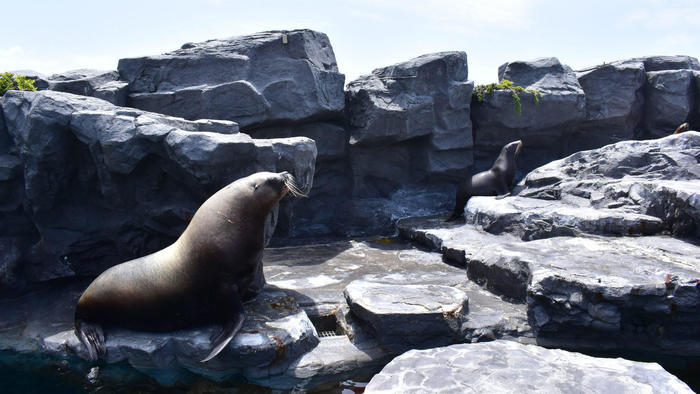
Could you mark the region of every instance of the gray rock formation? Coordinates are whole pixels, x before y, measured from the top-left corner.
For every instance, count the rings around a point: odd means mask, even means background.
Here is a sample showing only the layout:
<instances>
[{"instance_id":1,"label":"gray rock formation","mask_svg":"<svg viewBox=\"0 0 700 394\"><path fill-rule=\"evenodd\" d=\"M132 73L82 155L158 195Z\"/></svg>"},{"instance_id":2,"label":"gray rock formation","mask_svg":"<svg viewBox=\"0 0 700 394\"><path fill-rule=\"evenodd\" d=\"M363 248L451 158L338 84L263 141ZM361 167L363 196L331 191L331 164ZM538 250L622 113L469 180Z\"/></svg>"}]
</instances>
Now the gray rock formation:
<instances>
[{"instance_id":1,"label":"gray rock formation","mask_svg":"<svg viewBox=\"0 0 700 394\"><path fill-rule=\"evenodd\" d=\"M572 144L574 149L581 150L590 149L625 140L629 140L641 135L642 110L644 103L644 89L646 82L644 62L629 62L605 64L577 72L577 78L585 94L585 109L586 115L579 128Z\"/></svg>"},{"instance_id":2,"label":"gray rock formation","mask_svg":"<svg viewBox=\"0 0 700 394\"><path fill-rule=\"evenodd\" d=\"M465 52L444 52L424 55L406 62L377 69L370 75L363 76L348 84L346 96L346 113L350 136L350 155L354 180L354 195L363 197L386 196L406 184L424 182L428 179L453 175L466 169L472 164L471 149L473 145L470 115L470 103L473 83L467 80L467 58ZM377 165L377 158L382 158L382 165Z\"/></svg>"},{"instance_id":3,"label":"gray rock formation","mask_svg":"<svg viewBox=\"0 0 700 394\"><path fill-rule=\"evenodd\" d=\"M12 213L21 204L37 230L36 234L21 234L32 238L37 270L43 272L41 279L32 273L32 264L27 264L27 280L46 280L49 272L59 272L52 276L97 273L114 264L161 249L177 237L200 204L217 190L236 179L258 171L290 171L308 188L312 181L316 151L314 141L304 138L257 140L238 132L238 126L231 121L211 120L190 121L111 105L103 100L50 91L32 92L9 91L0 99L8 131L21 156L22 165L7 182L23 180L23 197L9 196L0 204ZM3 216L3 229L10 225Z\"/></svg>"},{"instance_id":4,"label":"gray rock formation","mask_svg":"<svg viewBox=\"0 0 700 394\"><path fill-rule=\"evenodd\" d=\"M437 285L382 284L363 281L353 281L346 287L344 293L350 309L355 316L364 321L372 328L374 336L382 348L392 353L399 353L411 349L441 346L462 341L461 327L469 308L467 295L460 290L452 287Z\"/></svg>"},{"instance_id":5,"label":"gray rock formation","mask_svg":"<svg viewBox=\"0 0 700 394\"><path fill-rule=\"evenodd\" d=\"M443 252L445 258L466 266L468 278L505 297L527 302L528 312L539 344L577 349L631 351L694 357L700 355L699 327L700 297L697 281L700 276L700 248L694 244L663 236L631 237L627 236L665 233L698 240L698 158L700 154L700 133L690 131L656 140L622 142L591 151L580 152L532 171L515 190L516 196L499 200L489 197L473 197L467 205L466 224L447 225L436 219L415 219L398 222L401 235ZM615 235L619 237L590 236L585 234Z\"/></svg>"},{"instance_id":6,"label":"gray rock formation","mask_svg":"<svg viewBox=\"0 0 700 394\"><path fill-rule=\"evenodd\" d=\"M220 119L236 121L244 130L247 126L333 117L343 110L344 103L343 88L344 76L338 72L334 54L327 35L310 30L261 32L253 35L183 45L181 49L158 56L121 59L118 66L120 77L129 84L128 106L189 119Z\"/></svg>"},{"instance_id":7,"label":"gray rock formation","mask_svg":"<svg viewBox=\"0 0 700 394\"><path fill-rule=\"evenodd\" d=\"M533 168L557 157L561 157L565 152L566 144L562 144L585 117L585 96L573 70L555 58L540 58L530 62L520 61L507 63L499 67L499 83L506 79L523 88L537 90L542 94L537 104L532 93L526 92L519 93L522 109L521 114L516 113L511 92L506 90L498 90L484 96L481 102L475 97L472 101L473 106L472 115L476 152L484 163L477 163L477 167L488 168L499 151L506 143L516 140L522 140L524 144L523 168Z\"/></svg>"},{"instance_id":8,"label":"gray rock formation","mask_svg":"<svg viewBox=\"0 0 700 394\"><path fill-rule=\"evenodd\" d=\"M700 70L700 62L695 57L676 55L678 56L649 56L630 59L622 62L642 62L646 71L653 72L653 71L674 70Z\"/></svg>"},{"instance_id":9,"label":"gray rock formation","mask_svg":"<svg viewBox=\"0 0 700 394\"><path fill-rule=\"evenodd\" d=\"M560 202L570 207L568 213L585 220L590 207L607 217L635 217L656 228L661 220L662 230L682 237L697 237L700 233L700 187L697 181L700 177L700 169L696 163L700 154L700 133L693 131L654 140L621 142L595 150L579 152L561 160L555 161L533 171L516 187L513 193L520 197L534 198L554 203L553 207L558 207ZM608 233L605 221L589 229L571 220L566 226L587 233ZM655 230L641 228L631 233L647 233ZM504 212L490 217L499 216L505 218L508 214ZM526 208L518 211L523 215L529 214ZM548 225L554 223L545 219L541 224ZM550 210L552 216L558 216L558 211ZM658 219L643 218L637 215L651 216ZM546 204L539 201L536 205ZM624 222L617 223L624 226Z\"/></svg>"},{"instance_id":10,"label":"gray rock formation","mask_svg":"<svg viewBox=\"0 0 700 394\"><path fill-rule=\"evenodd\" d=\"M597 358L566 351L519 344L507 341L497 341L481 344L464 344L426 350L413 350L396 358L369 382L364 393L422 393L429 392L452 393L479 392L520 392L613 393L665 392L672 393L693 393L687 385L655 363L645 363L619 359Z\"/></svg>"},{"instance_id":11,"label":"gray rock formation","mask_svg":"<svg viewBox=\"0 0 700 394\"><path fill-rule=\"evenodd\" d=\"M648 136L654 138L663 137L670 134L681 124L689 120L692 115L696 100L695 96L694 75L691 70L665 70L663 71L647 72L647 98L645 123Z\"/></svg>"},{"instance_id":12,"label":"gray rock formation","mask_svg":"<svg viewBox=\"0 0 700 394\"><path fill-rule=\"evenodd\" d=\"M126 105L127 99L128 83L119 80L119 73L116 71L106 71L98 70L80 69L52 75L48 77L48 84L47 89L57 91L99 98L118 106L122 106Z\"/></svg>"}]
</instances>

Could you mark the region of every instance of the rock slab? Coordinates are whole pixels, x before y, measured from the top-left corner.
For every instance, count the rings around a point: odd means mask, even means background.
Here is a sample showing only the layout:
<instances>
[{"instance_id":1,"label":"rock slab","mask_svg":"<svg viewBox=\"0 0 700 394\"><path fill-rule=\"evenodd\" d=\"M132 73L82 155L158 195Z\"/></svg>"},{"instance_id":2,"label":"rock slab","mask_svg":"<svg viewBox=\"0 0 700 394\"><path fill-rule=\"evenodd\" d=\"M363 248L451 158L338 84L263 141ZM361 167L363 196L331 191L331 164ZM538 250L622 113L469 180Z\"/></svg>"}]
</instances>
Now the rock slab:
<instances>
[{"instance_id":1,"label":"rock slab","mask_svg":"<svg viewBox=\"0 0 700 394\"><path fill-rule=\"evenodd\" d=\"M508 341L496 341L487 343L455 345L427 350L412 350L394 359L379 374L374 376L367 386L364 393L414 393L437 392L443 393L492 392L611 393L635 393L644 392L689 393L693 392L688 386L655 363L636 362L618 358L614 359L595 358L577 353L528 345L523 345Z\"/></svg>"},{"instance_id":2,"label":"rock slab","mask_svg":"<svg viewBox=\"0 0 700 394\"><path fill-rule=\"evenodd\" d=\"M461 290L451 287L439 285L400 285L366 282L368 281L353 281L346 288L344 292L348 304L353 314L367 323L372 327L375 337L382 347L393 353L399 353L408 349L433 347L461 341L460 335L461 325L468 310L468 297Z\"/></svg>"}]
</instances>

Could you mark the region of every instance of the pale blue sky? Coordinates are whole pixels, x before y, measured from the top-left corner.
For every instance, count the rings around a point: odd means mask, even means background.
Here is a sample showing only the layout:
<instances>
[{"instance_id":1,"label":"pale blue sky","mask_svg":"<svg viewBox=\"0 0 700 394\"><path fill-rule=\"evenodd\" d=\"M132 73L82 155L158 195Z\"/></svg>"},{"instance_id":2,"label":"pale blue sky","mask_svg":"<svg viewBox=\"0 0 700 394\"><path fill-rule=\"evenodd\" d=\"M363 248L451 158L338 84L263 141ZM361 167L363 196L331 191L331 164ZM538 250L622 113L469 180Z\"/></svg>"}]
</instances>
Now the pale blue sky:
<instances>
[{"instance_id":1,"label":"pale blue sky","mask_svg":"<svg viewBox=\"0 0 700 394\"><path fill-rule=\"evenodd\" d=\"M448 50L463 50L469 55L469 79L482 83L497 81L497 66L507 61L532 59L545 56L555 56L575 69L635 56L683 54L700 57L700 0L567 1L534 0L436 1L386 0L324 1L240 1L218 0L186 1L63 1L4 1L0 9L0 70L32 69L47 74L78 68L116 69L118 58L158 54L179 48L182 44L276 29L310 28L328 34L334 49L340 70L345 74L347 82L378 67L404 61L422 54Z\"/></svg>"}]
</instances>

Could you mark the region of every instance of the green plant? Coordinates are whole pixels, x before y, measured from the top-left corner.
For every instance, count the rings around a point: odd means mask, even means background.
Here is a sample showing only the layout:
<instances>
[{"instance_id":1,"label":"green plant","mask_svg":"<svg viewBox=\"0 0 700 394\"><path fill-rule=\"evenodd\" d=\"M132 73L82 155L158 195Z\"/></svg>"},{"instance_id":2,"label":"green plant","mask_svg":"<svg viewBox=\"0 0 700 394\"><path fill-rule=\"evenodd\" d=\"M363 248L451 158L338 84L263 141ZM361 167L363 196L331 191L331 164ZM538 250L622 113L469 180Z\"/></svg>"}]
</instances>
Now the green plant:
<instances>
[{"instance_id":1,"label":"green plant","mask_svg":"<svg viewBox=\"0 0 700 394\"><path fill-rule=\"evenodd\" d=\"M0 74L0 96L4 95L8 90L16 90L35 91L37 90L34 84L34 80L24 76L18 74L16 75L9 72L5 72Z\"/></svg>"},{"instance_id":2,"label":"green plant","mask_svg":"<svg viewBox=\"0 0 700 394\"><path fill-rule=\"evenodd\" d=\"M537 89L526 89L521 86L515 84L509 80L505 79L498 84L494 83L486 85L477 85L474 89L474 94L479 102L483 102L485 95L491 94L496 90L510 90L514 103L514 110L518 115L522 115L522 107L519 93L528 92L532 94L535 103L538 104L542 94Z\"/></svg>"}]
</instances>

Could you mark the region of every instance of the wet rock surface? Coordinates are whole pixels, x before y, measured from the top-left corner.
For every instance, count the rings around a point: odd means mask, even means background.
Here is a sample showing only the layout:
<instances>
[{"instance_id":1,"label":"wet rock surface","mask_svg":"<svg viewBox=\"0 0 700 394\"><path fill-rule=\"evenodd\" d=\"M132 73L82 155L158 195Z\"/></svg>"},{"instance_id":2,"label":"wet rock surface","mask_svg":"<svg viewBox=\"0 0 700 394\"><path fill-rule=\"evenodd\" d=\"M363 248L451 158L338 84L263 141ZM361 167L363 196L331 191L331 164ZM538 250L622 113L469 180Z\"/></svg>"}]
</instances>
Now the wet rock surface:
<instances>
[{"instance_id":1,"label":"wet rock surface","mask_svg":"<svg viewBox=\"0 0 700 394\"><path fill-rule=\"evenodd\" d=\"M389 393L400 392L409 393L430 392L453 393L476 392L516 392L547 391L581 393L594 392L617 392L621 393L654 392L693 393L688 386L655 363L643 363L620 359L602 359L566 351L519 344L508 341L496 341L482 344L458 345L426 350L413 350L396 358L371 380L366 388L365 393Z\"/></svg>"}]
</instances>

